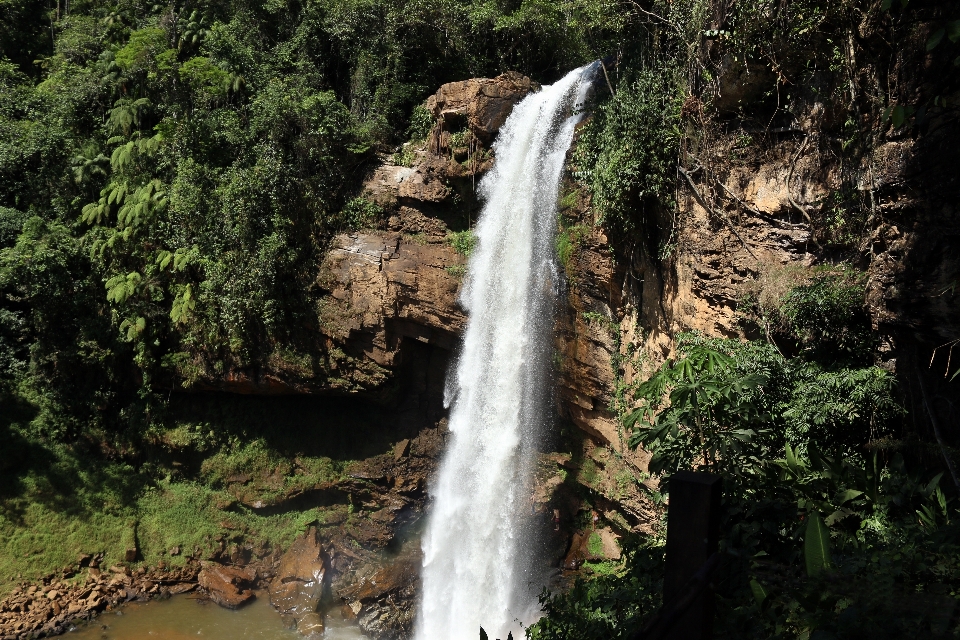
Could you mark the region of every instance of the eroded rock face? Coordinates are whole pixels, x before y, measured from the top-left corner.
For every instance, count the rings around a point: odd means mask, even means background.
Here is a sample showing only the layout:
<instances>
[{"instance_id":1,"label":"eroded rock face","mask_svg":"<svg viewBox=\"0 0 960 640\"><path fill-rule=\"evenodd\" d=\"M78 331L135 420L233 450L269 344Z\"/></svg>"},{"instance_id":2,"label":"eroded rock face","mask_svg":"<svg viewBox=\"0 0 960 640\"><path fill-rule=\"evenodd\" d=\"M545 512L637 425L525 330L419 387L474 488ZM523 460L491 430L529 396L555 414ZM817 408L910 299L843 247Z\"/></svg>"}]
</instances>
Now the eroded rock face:
<instances>
[{"instance_id":1,"label":"eroded rock face","mask_svg":"<svg viewBox=\"0 0 960 640\"><path fill-rule=\"evenodd\" d=\"M605 443L624 453L637 468L644 470L648 457L644 452L630 451L616 412L625 410L628 399L618 395L618 389L627 388L636 378L648 376L671 351L675 334L697 329L708 336L737 337L745 334L736 310L746 284L772 265L811 265L816 247L809 228L791 201L803 207L823 199L830 186L809 178L817 171L817 158L803 158L790 170L791 148L784 147L781 158L750 167L733 167L720 183L697 187L712 194L708 212L688 189L680 200L676 246L666 260L654 257L660 247L645 242L641 235L625 244L622 238L608 238L601 229L589 225L567 265L567 302L558 322L557 348L562 356L559 381L562 414L600 443ZM581 193L581 200L567 217L589 212L589 203ZM792 179L793 191L788 188L788 179Z\"/></svg>"},{"instance_id":2,"label":"eroded rock face","mask_svg":"<svg viewBox=\"0 0 960 640\"><path fill-rule=\"evenodd\" d=\"M435 95L428 98L424 106L438 119L447 124L447 128L456 127L458 120L463 120L473 134L479 138L484 144L489 145L509 115L514 105L532 91L538 90L539 86L528 78L516 72L507 72L492 79L482 78L450 83L441 86Z\"/></svg>"},{"instance_id":3,"label":"eroded rock face","mask_svg":"<svg viewBox=\"0 0 960 640\"><path fill-rule=\"evenodd\" d=\"M456 303L460 280L447 269L462 263L462 259L445 240L437 238L432 241L408 238L399 233L378 233L368 232L337 236L321 267L321 279L331 292L321 316L327 331L335 337L362 346L364 355L380 365L389 367L395 365L402 339L409 338L447 350L452 349L465 323L465 316Z\"/></svg>"},{"instance_id":4,"label":"eroded rock face","mask_svg":"<svg viewBox=\"0 0 960 640\"><path fill-rule=\"evenodd\" d=\"M621 303L621 292L617 286L618 274L605 237L596 230L582 240L567 269L566 309L558 316L555 342L561 358L559 385L560 413L592 437L602 442L619 443L621 439L610 401L616 381L612 363L613 354L619 349L616 338L617 323L615 313Z\"/></svg>"}]
</instances>

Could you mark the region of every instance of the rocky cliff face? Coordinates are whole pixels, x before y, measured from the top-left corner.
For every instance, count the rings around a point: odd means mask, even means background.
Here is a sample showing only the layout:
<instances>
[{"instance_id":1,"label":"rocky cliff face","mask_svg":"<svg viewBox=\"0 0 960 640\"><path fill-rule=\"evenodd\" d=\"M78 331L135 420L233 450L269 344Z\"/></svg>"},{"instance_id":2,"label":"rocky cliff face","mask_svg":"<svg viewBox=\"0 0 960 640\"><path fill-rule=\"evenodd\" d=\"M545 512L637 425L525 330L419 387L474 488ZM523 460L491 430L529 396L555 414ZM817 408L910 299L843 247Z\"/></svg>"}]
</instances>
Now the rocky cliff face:
<instances>
[{"instance_id":1,"label":"rocky cliff face","mask_svg":"<svg viewBox=\"0 0 960 640\"><path fill-rule=\"evenodd\" d=\"M804 278L812 266L838 258L831 234L843 225L823 225L830 204L857 173L858 197L871 205L854 263L867 272L870 316L885 342L886 367L899 371L915 365L917 352L958 338L956 310L942 293L958 272L957 239L956 179L933 161L946 152L942 144L891 138L879 145L869 163L850 169L831 151L836 141L822 134L822 107L813 92L792 126L752 133L730 124L682 162L678 175L678 207L674 217L661 217L633 237L610 237L593 220L590 198L569 176L562 191L561 232L571 242L562 259L566 275L556 319L557 414L582 433L572 456L546 456L539 467L533 509L559 525L547 552L567 569L575 569L600 546L567 534L585 510L622 530L649 531L660 513L629 478L642 477L646 455L628 450L620 423L629 385L670 356L675 334L694 329L709 336L755 337L756 328L744 323L738 308L745 295L761 295L785 277ZM336 375L315 381L275 372L235 376L220 383L220 389L239 392L353 393L396 407L398 423L432 447L422 448L413 495L397 484L400 471L370 472L387 484L375 500L384 505L403 502L403 509L381 508L383 522L370 521L372 547L392 542L399 527L424 508L423 484L441 450L443 381L466 320L457 298L465 271L467 245L456 234L469 229L479 210L474 184L494 162L489 145L514 104L537 86L526 78L506 75L445 85L424 104L436 120L428 139L406 145L370 172L362 195L384 211L380 226L336 237L318 268L317 283L327 293L318 308L319 327ZM345 614L379 637L403 636L410 628L416 588L416 545L407 546L392 565L350 551L329 531L331 566ZM722 76L714 119L749 97L744 78ZM601 527L600 544L611 558L618 553L613 532ZM586 507L574 484L590 488L590 505Z\"/></svg>"},{"instance_id":2,"label":"rocky cliff face","mask_svg":"<svg viewBox=\"0 0 960 640\"><path fill-rule=\"evenodd\" d=\"M441 404L444 373L467 319L456 301L465 271L466 256L456 251L450 235L469 229L480 210L475 184L494 162L490 145L515 103L539 86L523 76L509 72L492 79L477 79L443 85L424 105L436 121L427 139L407 145L369 172L362 195L385 212L379 226L335 237L318 269L317 284L326 293L318 307L318 323L330 376L308 378L281 367L229 372L219 380L201 382L200 389L257 394L361 394L386 403L399 402L408 409L406 421L417 427L433 424L445 414ZM611 403L617 382L613 362L622 341L611 332L610 320L621 317L624 307L637 306L625 288L633 276L617 262L603 231L593 230L579 241L567 274L565 302L558 313L559 412L600 442L621 444ZM585 216L590 202L581 200L571 213Z\"/></svg>"},{"instance_id":3,"label":"rocky cliff face","mask_svg":"<svg viewBox=\"0 0 960 640\"><path fill-rule=\"evenodd\" d=\"M950 160L958 134L945 115L925 126L941 131L937 136L920 136L877 122L871 151L853 163L838 151L837 122L817 85L801 89L791 123L750 129L750 107L770 74L723 63L711 95L690 96L690 106L705 132L698 149L681 159L677 180L678 210L649 221L632 237L611 237L593 222L594 212L582 186L567 179L564 225L576 225L565 267L564 300L557 317L558 413L597 441L625 451L617 414L624 409L623 389L670 354L673 335L693 329L710 336L755 336L755 329L744 324L737 306L746 295L761 293L785 273L802 276L814 265L845 259L868 274L868 302L874 327L881 335L888 369L915 370L936 346L953 344L960 335L952 290L960 272L956 250L960 221L956 203L958 182ZM365 395L386 403L403 401L411 420L433 425L444 413L440 400L446 368L466 318L456 302L466 262L449 238L469 228L479 211L475 183L493 163L491 143L515 103L538 86L523 75L508 73L492 79L476 79L444 85L423 104L436 123L427 138L383 157L365 181L364 196L385 214L375 227L335 238L318 270L317 285L326 292L317 313L328 375L308 377L280 366L255 372L231 372L206 387L241 393L323 393ZM843 200L856 199L868 215L852 224L841 215ZM934 355L938 366L945 366L946 348Z\"/></svg>"}]
</instances>

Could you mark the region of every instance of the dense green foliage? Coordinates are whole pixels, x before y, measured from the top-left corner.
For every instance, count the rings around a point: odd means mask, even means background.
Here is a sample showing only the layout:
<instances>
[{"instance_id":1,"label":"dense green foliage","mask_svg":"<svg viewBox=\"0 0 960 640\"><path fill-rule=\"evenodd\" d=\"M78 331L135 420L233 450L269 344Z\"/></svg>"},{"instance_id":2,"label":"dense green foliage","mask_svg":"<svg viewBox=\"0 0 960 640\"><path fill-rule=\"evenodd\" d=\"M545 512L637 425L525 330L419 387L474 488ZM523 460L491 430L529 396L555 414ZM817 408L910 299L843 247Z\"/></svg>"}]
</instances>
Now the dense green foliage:
<instances>
[{"instance_id":1,"label":"dense green foliage","mask_svg":"<svg viewBox=\"0 0 960 640\"><path fill-rule=\"evenodd\" d=\"M578 167L577 176L590 187L594 203L599 213L598 222L619 231L634 231L644 207L671 204L673 188L673 169L679 150L680 107L682 95L672 73L678 73L668 62L665 69L644 69L634 77L620 83L616 96L598 106L589 125L579 140L575 160Z\"/></svg>"},{"instance_id":2,"label":"dense green foliage","mask_svg":"<svg viewBox=\"0 0 960 640\"><path fill-rule=\"evenodd\" d=\"M939 484L944 474L908 468L901 455L854 449L851 444L871 441L870 423L856 420L857 412L887 406L888 417L899 411L887 376L876 370L868 375L885 379L872 391L877 397L849 396L862 381L863 370L839 369L831 374L843 380L840 388L824 388L828 402L846 403L844 410L832 414L838 421L825 430L816 421L832 411L820 409L803 373L791 375L792 362L786 361L769 345L688 336L677 347L684 357L666 366L636 390L641 401L666 399L667 406L652 414L645 405L632 416L638 425L632 440L655 453L650 470L662 472L665 485L673 469L702 469L722 474L725 480L723 530L724 563L718 575L718 637L809 637L814 632L840 638L880 637L885 638L918 637L946 631L949 620L937 613L960 588L960 510ZM617 575L578 584L572 591L542 598L549 617L532 627L530 638L624 638L657 610L660 584L648 578L662 572L662 549L655 546L628 555ZM821 449L832 446L839 454L830 456Z\"/></svg>"},{"instance_id":3,"label":"dense green foliage","mask_svg":"<svg viewBox=\"0 0 960 640\"><path fill-rule=\"evenodd\" d=\"M635 542L624 550L624 570L587 581L578 580L569 592L560 597L551 596L547 591L541 594L540 600L545 616L528 629L527 637L533 640L572 638L587 640L605 640L639 628L642 621L660 606L664 553L663 546L655 541Z\"/></svg>"},{"instance_id":4,"label":"dense green foliage","mask_svg":"<svg viewBox=\"0 0 960 640\"><path fill-rule=\"evenodd\" d=\"M256 453L235 439L193 437L200 418L175 412L176 390L239 369L270 369L349 388L336 366L349 356L318 342L323 284L318 277L321 254L336 231L382 226L383 209L358 194L365 170L400 141L425 138L434 120L419 104L443 82L518 70L546 83L614 48L630 27L619 6L594 0L502 2L494 0L322 0L315 2L200 0L153 5L127 0L87 0L51 5L32 0L0 1L0 486L0 524L6 541L0 575L32 576L62 564L63 558L34 553L36 536L61 529L75 531L62 548L70 555L85 537L117 557L130 520L138 521L145 557L155 559L173 539L162 531L196 530L182 545L209 548L229 500L224 498L220 465L256 475L260 458L273 464L300 455L304 465L334 453L270 444ZM296 509L274 530L252 516L243 524L252 538L267 539L299 518ZM459 252L469 254L473 237L467 232L450 239ZM85 508L47 502L58 491ZM172 449L156 443L185 441Z\"/></svg>"},{"instance_id":5,"label":"dense green foliage","mask_svg":"<svg viewBox=\"0 0 960 640\"><path fill-rule=\"evenodd\" d=\"M724 477L723 563L716 577L718 598L718 637L811 638L926 637L947 632L951 620L939 612L960 594L960 513L949 485L941 488L944 473L887 448L903 410L896 397L893 376L870 363L862 283L853 271L815 274L786 291L770 311L783 319L774 335L786 347L796 347L796 356L784 357L776 342L707 339L698 334L680 334L677 343L678 357L632 388L637 407L626 419L633 446L643 446L654 454L649 466L669 492L669 474L680 469L711 471ZM593 638L626 637L657 611L660 583L636 578L663 571L662 548L649 544L627 556L616 577L601 577L563 594L545 594L542 601L549 616L531 629L530 638Z\"/></svg>"},{"instance_id":6,"label":"dense green foliage","mask_svg":"<svg viewBox=\"0 0 960 640\"><path fill-rule=\"evenodd\" d=\"M389 2L370 1L256 5L216 1L144 7L131 2L81 2L54 9L28 1L4 4L4 34L0 49L0 201L3 217L3 357L23 366L3 369L17 393L33 393L54 435L77 434L66 423L91 421L90 405L99 407L94 421L113 431L143 430L163 408L154 391L169 380L190 382L240 366L305 367L308 375L328 375L316 341L319 255L332 233L345 228L376 227L382 220L380 208L356 196L365 165L374 154L407 137L422 138L433 122L417 105L442 82L514 68L547 80L610 49L627 25L614 6L589 0L566 3L524 2L512 7L494 2ZM35 254L59 263L44 268L43 282L28 279ZM12 26L41 15L50 28L32 32ZM43 377L42 358L55 358L60 366ZM81 380L89 388L67 393L68 379ZM125 367L138 372L119 381L110 377ZM62 318L70 318L56 337L46 334ZM54 286L78 291L76 297L57 295Z\"/></svg>"},{"instance_id":7,"label":"dense green foliage","mask_svg":"<svg viewBox=\"0 0 960 640\"><path fill-rule=\"evenodd\" d=\"M634 432L630 444L635 447L641 445L655 452L649 466L652 474L692 467L697 462L708 470L737 473L743 468L744 458L755 457L757 453L749 445L767 430L758 433L749 427L767 423L768 414L761 409L757 391L770 380L767 375L755 373L739 374L731 357L702 344L685 351L682 359L664 364L660 371L636 389L635 396L644 403L626 418L625 424L629 429L640 422L645 425Z\"/></svg>"},{"instance_id":8,"label":"dense green foliage","mask_svg":"<svg viewBox=\"0 0 960 640\"><path fill-rule=\"evenodd\" d=\"M292 371L302 378L335 377L338 356L317 344L320 300L319 258L333 233L382 225L384 211L358 193L364 170L384 152L406 165L412 156L398 142L425 139L434 121L419 104L443 82L516 70L545 83L590 60L607 55L609 90L599 90L574 155L576 186L560 203L564 210L589 198L593 220L562 219L556 254L567 268L592 224L601 225L614 248L634 244L662 258L674 244L678 166L712 181L726 166L710 156L712 131L730 125L753 131L793 127L808 87L825 106L824 122L846 183L813 213L814 234L834 249L857 247L868 220L862 187L847 174L872 152L870 127L879 122L902 131L922 121L922 109L941 109L941 94L915 106L877 87L887 81L878 65L859 75L845 43L905 17L908 3L803 0L712 3L705 0L309 0L187 0L149 6L133 0L87 0L51 5L34 0L0 0L0 577L35 578L96 547L115 561L135 535L144 560L154 562L175 546L204 555L254 542L283 543L309 521L352 524L353 505L311 506L266 516L248 506L342 477L355 459L389 450L388 418L354 405L330 413L328 405L261 399L184 398L179 388L241 368ZM929 459L898 453L902 407L891 373L877 365L876 341L864 306L865 282L854 268L816 270L774 296L747 296L741 312L764 339L747 343L680 335L675 358L629 391L631 443L649 448L666 492L670 471L702 468L723 474L727 483L718 631L722 637L805 638L926 637L950 623L936 616L960 591L957 499ZM662 540L629 541L622 564L561 594L543 594L545 617L528 631L532 639L622 638L638 628L661 604ZM721 71L756 73L757 92L726 110L734 124L711 121ZM934 54L955 56L955 18L938 15L925 47ZM466 258L476 241L469 230L450 235L453 248ZM869 91L848 89L872 73ZM249 487L230 486L236 476L251 476Z\"/></svg>"},{"instance_id":9,"label":"dense green foliage","mask_svg":"<svg viewBox=\"0 0 960 640\"><path fill-rule=\"evenodd\" d=\"M864 445L890 435L903 410L895 399L893 375L876 366L837 366L803 358L784 358L774 345L702 338L695 335L679 335L678 349L685 357L666 364L634 392L642 405L626 418L627 427L639 426L630 440L633 446L642 445L656 452L650 468L654 473L670 472L698 464L709 470L736 475L747 461L771 450L780 452L787 443L803 452L808 441L816 441L821 449L840 455L862 454Z\"/></svg>"}]
</instances>

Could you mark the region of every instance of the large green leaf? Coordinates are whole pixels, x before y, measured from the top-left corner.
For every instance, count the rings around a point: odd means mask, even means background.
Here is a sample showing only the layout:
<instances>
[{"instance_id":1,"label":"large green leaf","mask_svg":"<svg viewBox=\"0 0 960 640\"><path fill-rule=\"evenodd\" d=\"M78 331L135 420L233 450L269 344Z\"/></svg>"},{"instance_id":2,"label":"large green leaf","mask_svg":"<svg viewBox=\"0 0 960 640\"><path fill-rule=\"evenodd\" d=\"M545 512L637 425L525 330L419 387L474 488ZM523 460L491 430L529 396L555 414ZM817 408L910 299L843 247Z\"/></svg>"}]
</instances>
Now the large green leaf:
<instances>
[{"instance_id":1,"label":"large green leaf","mask_svg":"<svg viewBox=\"0 0 960 640\"><path fill-rule=\"evenodd\" d=\"M946 26L946 33L949 40L954 43L960 40L960 20L955 20L950 22Z\"/></svg>"},{"instance_id":2,"label":"large green leaf","mask_svg":"<svg viewBox=\"0 0 960 640\"><path fill-rule=\"evenodd\" d=\"M785 449L786 465L792 470L798 470L801 466L792 448L789 444L785 444Z\"/></svg>"},{"instance_id":3,"label":"large green leaf","mask_svg":"<svg viewBox=\"0 0 960 640\"><path fill-rule=\"evenodd\" d=\"M897 129L901 127L905 121L906 115L905 108L901 105L895 105L890 113L890 116L893 127Z\"/></svg>"},{"instance_id":4,"label":"large green leaf","mask_svg":"<svg viewBox=\"0 0 960 640\"><path fill-rule=\"evenodd\" d=\"M804 540L804 552L807 574L812 577L817 575L830 567L830 537L829 530L817 512L811 512L808 516L807 525Z\"/></svg>"},{"instance_id":5,"label":"large green leaf","mask_svg":"<svg viewBox=\"0 0 960 640\"><path fill-rule=\"evenodd\" d=\"M929 51L937 47L942 40L946 32L945 28L941 28L934 32L928 39L926 45L926 50Z\"/></svg>"},{"instance_id":6,"label":"large green leaf","mask_svg":"<svg viewBox=\"0 0 960 640\"><path fill-rule=\"evenodd\" d=\"M858 490L852 489L848 489L841 492L837 495L835 499L837 504L841 505L848 501L858 497L864 493Z\"/></svg>"},{"instance_id":7,"label":"large green leaf","mask_svg":"<svg viewBox=\"0 0 960 640\"><path fill-rule=\"evenodd\" d=\"M938 488L939 482L943 475L943 472L940 472L930 480L930 482L922 489L921 493L924 497L928 497L933 495L934 491Z\"/></svg>"}]
</instances>

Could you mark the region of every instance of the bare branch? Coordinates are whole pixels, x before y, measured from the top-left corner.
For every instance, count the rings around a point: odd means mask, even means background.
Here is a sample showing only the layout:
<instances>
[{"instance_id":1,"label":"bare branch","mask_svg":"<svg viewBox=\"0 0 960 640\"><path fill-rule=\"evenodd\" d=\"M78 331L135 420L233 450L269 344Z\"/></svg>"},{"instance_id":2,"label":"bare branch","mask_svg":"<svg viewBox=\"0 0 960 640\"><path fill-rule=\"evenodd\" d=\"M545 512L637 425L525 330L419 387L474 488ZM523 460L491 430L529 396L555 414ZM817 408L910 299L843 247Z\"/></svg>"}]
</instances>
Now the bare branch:
<instances>
[{"instance_id":1,"label":"bare branch","mask_svg":"<svg viewBox=\"0 0 960 640\"><path fill-rule=\"evenodd\" d=\"M663 24L672 28L678 32L682 37L684 34L680 27L664 18L643 8L636 0L628 0L629 3L633 5L636 9L644 14L657 20Z\"/></svg>"},{"instance_id":2,"label":"bare branch","mask_svg":"<svg viewBox=\"0 0 960 640\"><path fill-rule=\"evenodd\" d=\"M689 172L678 164L679 171L683 174L692 190L695 198L700 205L709 213L714 216L722 219L727 225L731 231L740 241L745 249L755 260L759 261L759 259L753 252L726 215L713 209L706 202L695 185Z\"/></svg>"},{"instance_id":3,"label":"bare branch","mask_svg":"<svg viewBox=\"0 0 960 640\"><path fill-rule=\"evenodd\" d=\"M716 180L717 184L733 199L738 203L746 210L750 213L758 217L769 221L780 226L791 228L803 228L808 229L810 226L804 223L797 224L778 220L769 214L765 214L751 207L737 196L719 180Z\"/></svg>"}]
</instances>

